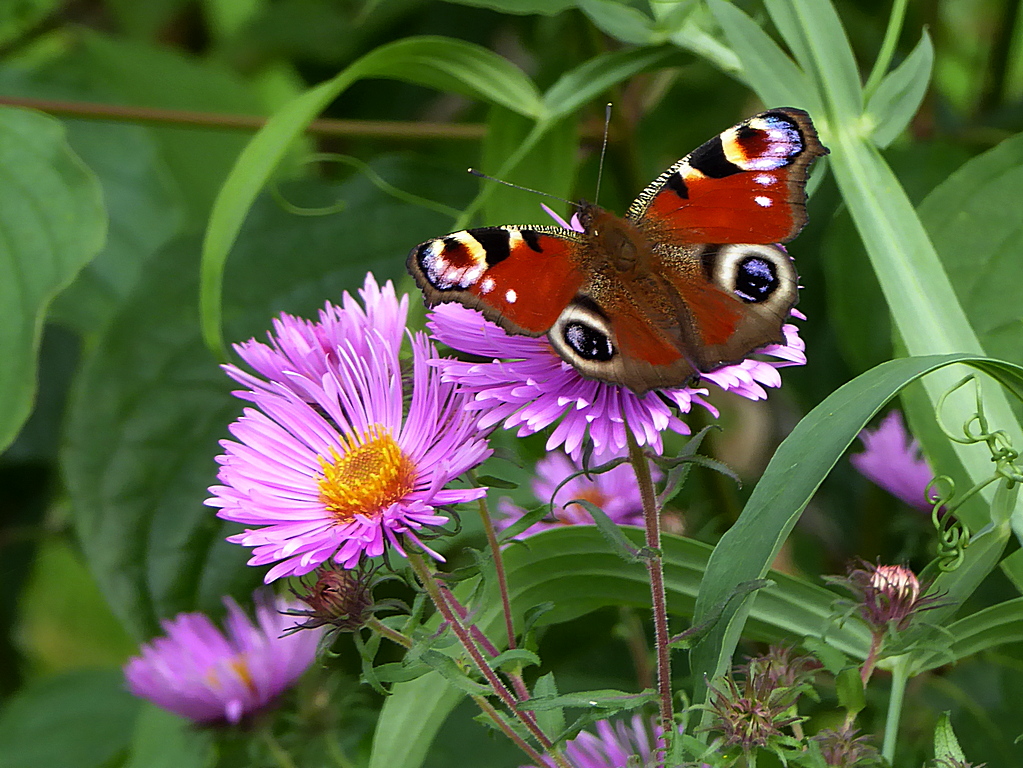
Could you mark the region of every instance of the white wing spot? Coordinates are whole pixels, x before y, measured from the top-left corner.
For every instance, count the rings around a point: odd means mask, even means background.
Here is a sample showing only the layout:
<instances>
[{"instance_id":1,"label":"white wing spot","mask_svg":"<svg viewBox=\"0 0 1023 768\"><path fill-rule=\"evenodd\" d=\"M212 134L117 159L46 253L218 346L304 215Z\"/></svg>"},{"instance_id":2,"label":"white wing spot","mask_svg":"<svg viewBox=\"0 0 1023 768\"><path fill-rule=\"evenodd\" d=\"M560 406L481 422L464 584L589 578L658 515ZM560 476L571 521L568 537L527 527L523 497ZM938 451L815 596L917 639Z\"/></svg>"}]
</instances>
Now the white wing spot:
<instances>
[{"instance_id":1,"label":"white wing spot","mask_svg":"<svg viewBox=\"0 0 1023 768\"><path fill-rule=\"evenodd\" d=\"M488 277L483 280L481 284L480 289L481 293L486 294L490 293L495 287L495 281L491 278Z\"/></svg>"},{"instance_id":2,"label":"white wing spot","mask_svg":"<svg viewBox=\"0 0 1023 768\"><path fill-rule=\"evenodd\" d=\"M510 304L514 304L517 300L517 292L513 289L509 289L505 294L505 300Z\"/></svg>"},{"instance_id":3,"label":"white wing spot","mask_svg":"<svg viewBox=\"0 0 1023 768\"><path fill-rule=\"evenodd\" d=\"M763 186L769 186L777 182L777 178L771 174L757 174L754 178L755 182Z\"/></svg>"},{"instance_id":4,"label":"white wing spot","mask_svg":"<svg viewBox=\"0 0 1023 768\"><path fill-rule=\"evenodd\" d=\"M773 202L771 198L764 196L755 196L754 201L760 206L766 208L771 206Z\"/></svg>"}]
</instances>

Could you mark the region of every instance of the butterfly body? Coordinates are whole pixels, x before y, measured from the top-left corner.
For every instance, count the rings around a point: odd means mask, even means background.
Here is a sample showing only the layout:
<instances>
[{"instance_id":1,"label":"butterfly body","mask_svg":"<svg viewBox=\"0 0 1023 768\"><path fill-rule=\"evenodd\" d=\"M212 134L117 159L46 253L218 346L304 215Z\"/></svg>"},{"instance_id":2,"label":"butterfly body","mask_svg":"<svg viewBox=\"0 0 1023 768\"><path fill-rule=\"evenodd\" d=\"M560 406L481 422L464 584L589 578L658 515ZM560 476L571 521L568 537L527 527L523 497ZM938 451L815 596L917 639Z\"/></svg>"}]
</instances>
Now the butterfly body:
<instances>
[{"instance_id":1,"label":"butterfly body","mask_svg":"<svg viewBox=\"0 0 1023 768\"><path fill-rule=\"evenodd\" d=\"M782 327L798 296L798 279L790 257L777 243L792 239L806 221L804 183L811 160L825 152L806 113L788 107L760 114L722 133L666 170L637 199L623 218L585 201L578 205L579 231L549 226L508 226L471 229L425 242L411 251L407 264L430 305L453 300L478 310L512 334L547 336L556 352L585 376L642 392L659 387L681 386L703 373L741 360L757 348L783 341Z\"/></svg>"}]
</instances>

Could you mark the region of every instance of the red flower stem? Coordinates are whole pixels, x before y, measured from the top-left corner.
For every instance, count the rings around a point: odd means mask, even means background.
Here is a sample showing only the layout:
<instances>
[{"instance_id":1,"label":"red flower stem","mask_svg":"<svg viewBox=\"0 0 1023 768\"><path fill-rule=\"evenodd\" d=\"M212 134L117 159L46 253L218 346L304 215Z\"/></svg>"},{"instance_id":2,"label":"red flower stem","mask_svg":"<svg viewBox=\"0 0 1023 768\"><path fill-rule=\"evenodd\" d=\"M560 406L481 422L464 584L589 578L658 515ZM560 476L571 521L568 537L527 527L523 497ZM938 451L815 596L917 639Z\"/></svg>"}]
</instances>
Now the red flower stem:
<instances>
[{"instance_id":1,"label":"red flower stem","mask_svg":"<svg viewBox=\"0 0 1023 768\"><path fill-rule=\"evenodd\" d=\"M484 713L488 715L500 730L514 743L527 754L538 768L546 764L542 755L512 729L485 697L473 694L473 699Z\"/></svg>"},{"instance_id":2,"label":"red flower stem","mask_svg":"<svg viewBox=\"0 0 1023 768\"><path fill-rule=\"evenodd\" d=\"M494 693L504 704L509 711L521 722L543 748L561 768L571 768L554 748L553 744L540 728L531 714L518 709L518 703L513 695L490 665L461 619L445 598L441 587L419 553L407 549L407 557L420 582L441 614L481 673L486 679Z\"/></svg>"},{"instance_id":3,"label":"red flower stem","mask_svg":"<svg viewBox=\"0 0 1023 768\"><path fill-rule=\"evenodd\" d=\"M500 652L475 624L469 624L468 629L475 642L492 658L498 656ZM506 676L510 678L519 701L526 701L530 696L527 686L520 674L506 671ZM451 607L460 617L464 621L468 615L468 610L462 605L448 588L442 585L441 592Z\"/></svg>"},{"instance_id":4,"label":"red flower stem","mask_svg":"<svg viewBox=\"0 0 1023 768\"><path fill-rule=\"evenodd\" d=\"M662 732L668 740L674 732L674 720L672 696L669 640L661 547L660 519L648 462L630 430L626 428L630 460L637 479L643 505L646 538L645 543L649 551L645 559L650 581L657 661L657 685L659 697ZM659 763L663 765L665 757L662 751Z\"/></svg>"},{"instance_id":5,"label":"red flower stem","mask_svg":"<svg viewBox=\"0 0 1023 768\"><path fill-rule=\"evenodd\" d=\"M493 522L485 498L481 498L479 502L480 516L483 522L486 535L494 560L498 586L501 598L508 640L508 649L516 649L516 643L509 595L502 555Z\"/></svg>"}]
</instances>

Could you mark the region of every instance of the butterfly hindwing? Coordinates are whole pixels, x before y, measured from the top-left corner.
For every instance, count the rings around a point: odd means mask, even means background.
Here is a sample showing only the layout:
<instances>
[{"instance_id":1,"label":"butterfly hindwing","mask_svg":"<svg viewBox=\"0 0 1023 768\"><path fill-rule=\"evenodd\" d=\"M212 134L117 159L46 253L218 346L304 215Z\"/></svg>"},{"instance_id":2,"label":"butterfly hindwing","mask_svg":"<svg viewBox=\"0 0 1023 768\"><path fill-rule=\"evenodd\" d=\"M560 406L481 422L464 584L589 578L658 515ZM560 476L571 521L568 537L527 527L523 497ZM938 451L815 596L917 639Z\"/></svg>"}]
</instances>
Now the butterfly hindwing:
<instances>
[{"instance_id":1,"label":"butterfly hindwing","mask_svg":"<svg viewBox=\"0 0 1023 768\"><path fill-rule=\"evenodd\" d=\"M453 301L482 311L487 318L513 333L536 336L548 331L575 295L583 281L583 275L579 268L580 236L574 231L542 226L500 226L466 230L422 243L410 252L407 265L430 304Z\"/></svg>"},{"instance_id":2,"label":"butterfly hindwing","mask_svg":"<svg viewBox=\"0 0 1023 768\"><path fill-rule=\"evenodd\" d=\"M806 222L805 185L809 166L813 159L826 153L807 114L795 108L782 108L761 113L742 122L709 141L668 169L643 191L626 214L652 239L671 244L711 243L747 243L762 244L786 242L794 237Z\"/></svg>"}]
</instances>

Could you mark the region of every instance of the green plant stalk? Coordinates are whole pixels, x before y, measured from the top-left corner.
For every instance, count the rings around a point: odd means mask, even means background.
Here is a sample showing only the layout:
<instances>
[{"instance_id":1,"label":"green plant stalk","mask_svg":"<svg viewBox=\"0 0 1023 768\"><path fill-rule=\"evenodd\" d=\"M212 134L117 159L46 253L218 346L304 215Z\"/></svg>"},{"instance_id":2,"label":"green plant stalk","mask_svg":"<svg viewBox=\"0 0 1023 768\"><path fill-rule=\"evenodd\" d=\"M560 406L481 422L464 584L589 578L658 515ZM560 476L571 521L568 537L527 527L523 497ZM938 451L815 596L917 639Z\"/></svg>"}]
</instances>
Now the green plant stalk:
<instances>
[{"instance_id":1,"label":"green plant stalk","mask_svg":"<svg viewBox=\"0 0 1023 768\"><path fill-rule=\"evenodd\" d=\"M893 760L897 743L898 729L906 688L910 675L910 667L908 655L894 659L891 665L892 675L892 681L885 727L882 754L888 764L893 764Z\"/></svg>"},{"instance_id":2,"label":"green plant stalk","mask_svg":"<svg viewBox=\"0 0 1023 768\"><path fill-rule=\"evenodd\" d=\"M412 642L411 638L387 626L375 617L371 617L366 623L366 627L397 644L402 646L407 649L412 647Z\"/></svg>"},{"instance_id":3,"label":"green plant stalk","mask_svg":"<svg viewBox=\"0 0 1023 768\"><path fill-rule=\"evenodd\" d=\"M890 67L894 53L903 25L909 0L895 0L880 50L864 89L864 100L868 102Z\"/></svg>"}]
</instances>

